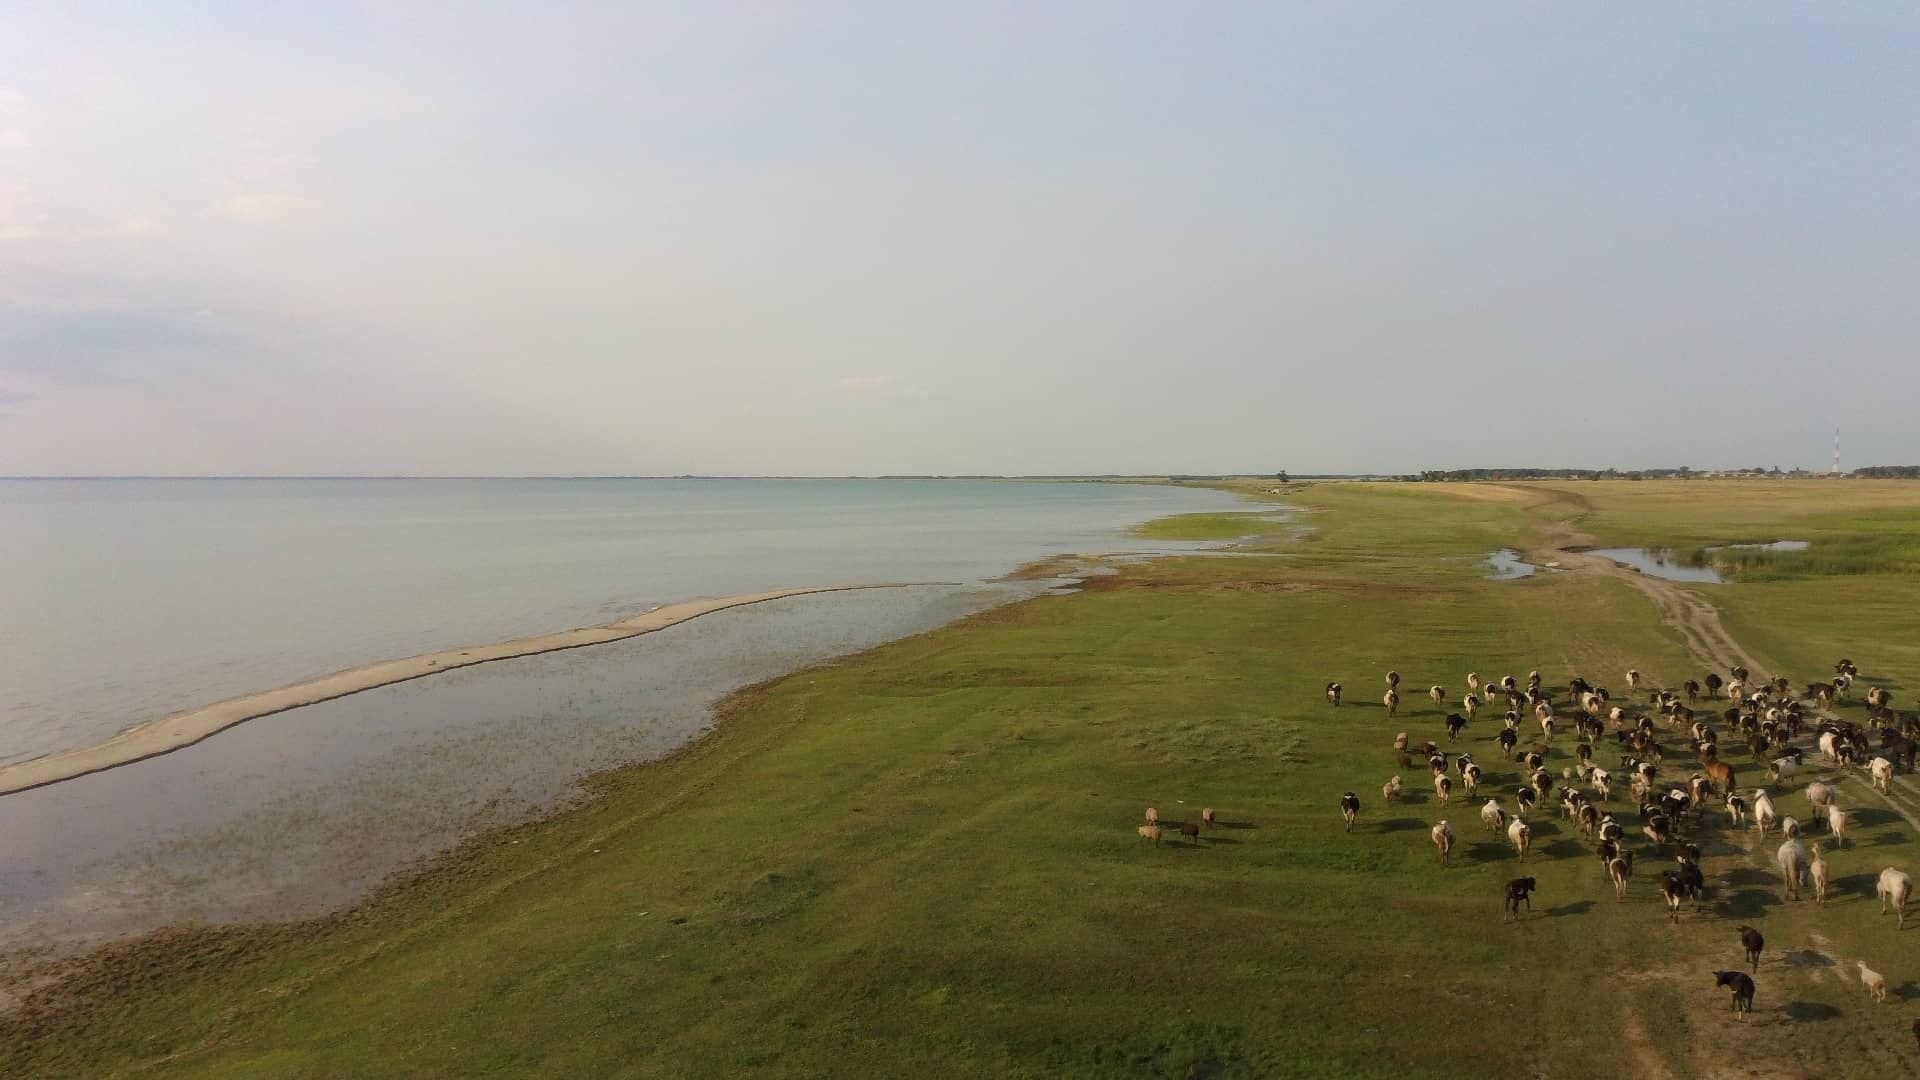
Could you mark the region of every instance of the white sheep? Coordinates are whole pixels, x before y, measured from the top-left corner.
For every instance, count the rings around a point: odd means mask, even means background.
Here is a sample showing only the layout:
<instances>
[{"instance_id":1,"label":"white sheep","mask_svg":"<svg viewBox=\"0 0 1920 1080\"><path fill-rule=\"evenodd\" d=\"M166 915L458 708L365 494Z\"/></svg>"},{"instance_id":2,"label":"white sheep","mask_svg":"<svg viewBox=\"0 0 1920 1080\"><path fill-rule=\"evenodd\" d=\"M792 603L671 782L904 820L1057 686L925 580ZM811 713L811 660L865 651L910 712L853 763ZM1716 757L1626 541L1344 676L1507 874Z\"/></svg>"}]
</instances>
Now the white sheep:
<instances>
[{"instance_id":1,"label":"white sheep","mask_svg":"<svg viewBox=\"0 0 1920 1080\"><path fill-rule=\"evenodd\" d=\"M1600 801L1609 801L1611 777L1607 770L1595 767L1592 772L1590 779L1593 787Z\"/></svg>"},{"instance_id":2,"label":"white sheep","mask_svg":"<svg viewBox=\"0 0 1920 1080\"><path fill-rule=\"evenodd\" d=\"M1784 838L1797 839L1801 834L1801 828L1797 819L1787 816L1780 819L1781 830Z\"/></svg>"},{"instance_id":3,"label":"white sheep","mask_svg":"<svg viewBox=\"0 0 1920 1080\"><path fill-rule=\"evenodd\" d=\"M1805 794L1812 810L1816 812L1825 812L1833 803L1836 792L1832 785L1819 781L1814 781L1805 789Z\"/></svg>"},{"instance_id":4,"label":"white sheep","mask_svg":"<svg viewBox=\"0 0 1920 1080\"><path fill-rule=\"evenodd\" d=\"M1881 914L1885 914L1890 902L1898 915L1898 926L1903 929L1904 925L1904 909L1912 891L1911 878L1904 872L1892 867L1887 867L1882 871L1877 883L1876 891L1881 903Z\"/></svg>"},{"instance_id":5,"label":"white sheep","mask_svg":"<svg viewBox=\"0 0 1920 1080\"><path fill-rule=\"evenodd\" d=\"M1893 763L1885 757L1876 757L1870 763L1869 767L1872 786L1884 794L1890 795L1894 768Z\"/></svg>"},{"instance_id":6,"label":"white sheep","mask_svg":"<svg viewBox=\"0 0 1920 1080\"><path fill-rule=\"evenodd\" d=\"M1806 875L1808 867L1808 858L1806 850L1797 839L1788 839L1777 849L1776 862L1785 879L1788 898L1794 900L1800 899L1799 887Z\"/></svg>"},{"instance_id":7,"label":"white sheep","mask_svg":"<svg viewBox=\"0 0 1920 1080\"><path fill-rule=\"evenodd\" d=\"M1382 791L1383 802L1392 802L1398 798L1402 789L1402 781L1400 776L1396 774L1383 786Z\"/></svg>"},{"instance_id":8,"label":"white sheep","mask_svg":"<svg viewBox=\"0 0 1920 1080\"><path fill-rule=\"evenodd\" d=\"M1847 816L1836 803L1830 803L1827 812L1828 827L1833 836L1836 846L1846 847L1846 834Z\"/></svg>"},{"instance_id":9,"label":"white sheep","mask_svg":"<svg viewBox=\"0 0 1920 1080\"><path fill-rule=\"evenodd\" d=\"M1436 774L1433 779L1433 784L1440 803L1444 805L1449 804L1452 787L1452 779L1444 774Z\"/></svg>"},{"instance_id":10,"label":"white sheep","mask_svg":"<svg viewBox=\"0 0 1920 1080\"><path fill-rule=\"evenodd\" d=\"M1821 733L1818 740L1818 747L1825 758L1831 763L1837 763L1838 759L1836 736L1835 732L1829 731Z\"/></svg>"},{"instance_id":11,"label":"white sheep","mask_svg":"<svg viewBox=\"0 0 1920 1080\"><path fill-rule=\"evenodd\" d=\"M1492 832L1499 833L1504 832L1508 818L1497 799L1490 798L1481 809L1480 814L1483 821Z\"/></svg>"},{"instance_id":12,"label":"white sheep","mask_svg":"<svg viewBox=\"0 0 1920 1080\"><path fill-rule=\"evenodd\" d=\"M1764 838L1777 818L1772 802L1764 789L1755 789L1754 795L1751 801L1751 811L1753 815L1755 826Z\"/></svg>"},{"instance_id":13,"label":"white sheep","mask_svg":"<svg viewBox=\"0 0 1920 1080\"><path fill-rule=\"evenodd\" d=\"M1863 988L1880 1003L1884 1003L1886 999L1887 988L1884 976L1867 967L1864 961L1858 961L1857 965Z\"/></svg>"},{"instance_id":14,"label":"white sheep","mask_svg":"<svg viewBox=\"0 0 1920 1080\"><path fill-rule=\"evenodd\" d=\"M1145 809L1145 821L1149 824L1157 824L1159 820L1159 816L1155 807L1150 806Z\"/></svg>"},{"instance_id":15,"label":"white sheep","mask_svg":"<svg viewBox=\"0 0 1920 1080\"><path fill-rule=\"evenodd\" d=\"M1444 864L1449 861L1451 848L1454 842L1454 834L1447 820L1442 819L1431 828L1430 833L1431 839L1437 850L1440 861Z\"/></svg>"},{"instance_id":16,"label":"white sheep","mask_svg":"<svg viewBox=\"0 0 1920 1080\"><path fill-rule=\"evenodd\" d=\"M1530 846L1531 834L1530 828L1522 818L1515 817L1508 827L1508 838L1515 848L1520 859L1523 861Z\"/></svg>"}]
</instances>

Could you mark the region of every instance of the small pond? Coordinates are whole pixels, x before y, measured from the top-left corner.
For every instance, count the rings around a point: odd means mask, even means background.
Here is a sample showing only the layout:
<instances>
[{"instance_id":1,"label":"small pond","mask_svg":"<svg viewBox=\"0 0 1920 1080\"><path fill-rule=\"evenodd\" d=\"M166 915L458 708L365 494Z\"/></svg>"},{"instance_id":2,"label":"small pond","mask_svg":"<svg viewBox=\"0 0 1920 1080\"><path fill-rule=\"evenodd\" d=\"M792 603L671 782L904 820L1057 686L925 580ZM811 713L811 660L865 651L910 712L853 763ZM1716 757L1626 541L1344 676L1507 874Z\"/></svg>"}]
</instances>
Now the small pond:
<instances>
[{"instance_id":1,"label":"small pond","mask_svg":"<svg viewBox=\"0 0 1920 1080\"><path fill-rule=\"evenodd\" d=\"M1485 563L1491 568L1488 577L1494 580L1513 580L1535 575L1537 567L1522 560L1518 551L1510 548L1502 548L1490 555Z\"/></svg>"},{"instance_id":2,"label":"small pond","mask_svg":"<svg viewBox=\"0 0 1920 1080\"><path fill-rule=\"evenodd\" d=\"M1672 549L1622 548L1597 548L1590 553L1634 568L1646 574L1668 580L1697 583L1721 583L1725 580L1711 567L1688 566L1676 560Z\"/></svg>"},{"instance_id":3,"label":"small pond","mask_svg":"<svg viewBox=\"0 0 1920 1080\"><path fill-rule=\"evenodd\" d=\"M1808 548L1810 542L1799 540L1781 540L1768 543L1757 543L1735 544L1706 549L1710 551L1733 550L1750 550L1754 549L1786 552L1803 551Z\"/></svg>"}]
</instances>

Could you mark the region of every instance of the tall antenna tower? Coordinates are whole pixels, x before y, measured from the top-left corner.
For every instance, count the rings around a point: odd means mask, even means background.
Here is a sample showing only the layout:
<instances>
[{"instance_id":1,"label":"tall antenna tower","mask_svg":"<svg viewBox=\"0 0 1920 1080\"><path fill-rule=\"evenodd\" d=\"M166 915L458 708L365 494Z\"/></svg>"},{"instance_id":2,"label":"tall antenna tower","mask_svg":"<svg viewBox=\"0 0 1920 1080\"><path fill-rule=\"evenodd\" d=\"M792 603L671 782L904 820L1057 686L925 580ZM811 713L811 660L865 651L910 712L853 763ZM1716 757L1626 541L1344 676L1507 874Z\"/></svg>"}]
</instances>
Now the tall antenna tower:
<instances>
[{"instance_id":1,"label":"tall antenna tower","mask_svg":"<svg viewBox=\"0 0 1920 1080\"><path fill-rule=\"evenodd\" d=\"M1834 442L1831 474L1835 476L1841 475L1840 429L1836 426L1834 434Z\"/></svg>"}]
</instances>

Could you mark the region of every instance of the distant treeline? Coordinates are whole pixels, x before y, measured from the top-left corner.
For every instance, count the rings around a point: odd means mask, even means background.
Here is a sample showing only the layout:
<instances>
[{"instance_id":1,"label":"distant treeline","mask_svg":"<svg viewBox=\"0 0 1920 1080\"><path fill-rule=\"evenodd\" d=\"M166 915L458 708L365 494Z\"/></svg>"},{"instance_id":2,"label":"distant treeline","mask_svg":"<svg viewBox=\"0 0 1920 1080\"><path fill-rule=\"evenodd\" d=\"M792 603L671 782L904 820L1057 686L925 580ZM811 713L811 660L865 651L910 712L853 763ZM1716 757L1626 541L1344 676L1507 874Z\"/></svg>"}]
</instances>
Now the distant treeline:
<instances>
[{"instance_id":1,"label":"distant treeline","mask_svg":"<svg viewBox=\"0 0 1920 1080\"><path fill-rule=\"evenodd\" d=\"M1852 475L1864 478L1887 479L1920 479L1920 465L1905 465L1903 466L1876 466L1864 467L1854 470Z\"/></svg>"}]
</instances>

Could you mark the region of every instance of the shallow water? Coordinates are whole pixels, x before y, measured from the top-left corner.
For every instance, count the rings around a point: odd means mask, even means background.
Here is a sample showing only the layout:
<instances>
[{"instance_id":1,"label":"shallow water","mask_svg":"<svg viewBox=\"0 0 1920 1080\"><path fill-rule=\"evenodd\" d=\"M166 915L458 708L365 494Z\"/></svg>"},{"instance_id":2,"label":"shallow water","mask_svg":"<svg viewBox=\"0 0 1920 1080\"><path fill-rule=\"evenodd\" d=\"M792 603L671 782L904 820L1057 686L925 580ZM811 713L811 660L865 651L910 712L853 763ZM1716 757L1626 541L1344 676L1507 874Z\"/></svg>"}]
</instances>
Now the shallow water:
<instances>
[{"instance_id":1,"label":"shallow water","mask_svg":"<svg viewBox=\"0 0 1920 1080\"><path fill-rule=\"evenodd\" d=\"M1537 570L1535 566L1522 560L1518 551L1508 548L1502 548L1490 555L1485 563L1491 568L1488 577L1494 580L1513 580L1533 576Z\"/></svg>"},{"instance_id":2,"label":"shallow water","mask_svg":"<svg viewBox=\"0 0 1920 1080\"><path fill-rule=\"evenodd\" d=\"M1735 544L1708 548L1708 551L1755 549L1789 552L1806 550L1809 546L1809 542L1797 540L1781 540L1768 543Z\"/></svg>"},{"instance_id":3,"label":"shallow water","mask_svg":"<svg viewBox=\"0 0 1920 1080\"><path fill-rule=\"evenodd\" d=\"M601 623L667 603L782 588L892 581L979 582L1061 551L1179 549L1126 536L1125 528L1154 516L1246 506L1219 491L1126 484L911 480L0 480L0 763L92 744L162 715L375 661Z\"/></svg>"},{"instance_id":4,"label":"shallow water","mask_svg":"<svg viewBox=\"0 0 1920 1080\"><path fill-rule=\"evenodd\" d=\"M1671 549L1620 548L1592 549L1591 554L1601 556L1633 567L1649 575L1673 581L1697 583L1723 583L1724 579L1712 567L1692 567L1673 561Z\"/></svg>"}]
</instances>

